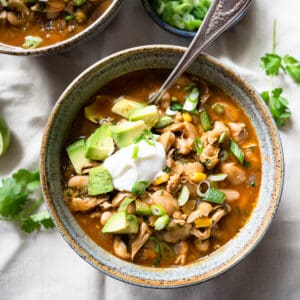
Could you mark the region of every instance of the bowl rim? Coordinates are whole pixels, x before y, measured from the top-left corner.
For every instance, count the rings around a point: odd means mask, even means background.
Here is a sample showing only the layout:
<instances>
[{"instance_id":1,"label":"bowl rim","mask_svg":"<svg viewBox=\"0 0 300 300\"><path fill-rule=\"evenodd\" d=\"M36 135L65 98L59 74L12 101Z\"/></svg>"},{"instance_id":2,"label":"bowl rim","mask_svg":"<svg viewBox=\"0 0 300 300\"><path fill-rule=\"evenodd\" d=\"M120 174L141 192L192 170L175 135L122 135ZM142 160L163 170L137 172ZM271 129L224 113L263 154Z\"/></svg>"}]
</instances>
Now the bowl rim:
<instances>
[{"instance_id":1,"label":"bowl rim","mask_svg":"<svg viewBox=\"0 0 300 300\"><path fill-rule=\"evenodd\" d=\"M187 49L184 47L169 45L146 45L127 49L117 52L102 59L90 66L76 77L63 92L56 103L52 111L46 124L42 140L40 155L40 174L43 195L49 212L59 232L73 250L93 267L114 278L134 285L151 288L175 288L195 285L212 279L224 273L234 267L252 252L266 234L277 211L279 206L282 194L284 181L284 158L282 146L278 130L272 117L266 105L254 88L253 88L233 70L221 63L216 59L206 54L201 55L201 59L218 66L226 73L231 75L240 85L251 93L252 97L256 98L256 102L262 110L266 121L273 137L274 155L274 162L276 160L275 183L272 192L272 202L265 215L260 228L241 250L237 254L230 258L220 266L210 271L204 279L197 276L192 277L185 281L179 280L167 281L155 280L156 279L147 280L128 275L103 264L98 260L90 255L76 240L74 240L61 220L52 202L50 193L47 189L46 164L46 149L50 135L51 127L61 107L67 99L67 96L71 94L77 87L83 81L93 74L93 71L110 61L114 61L126 56L144 52L155 53L162 51L166 51L178 54L182 54Z\"/></svg>"},{"instance_id":2,"label":"bowl rim","mask_svg":"<svg viewBox=\"0 0 300 300\"><path fill-rule=\"evenodd\" d=\"M70 47L75 46L79 42L96 32L100 28L108 23L112 18L122 4L123 0L112 0L111 4L108 7L97 19L81 31L67 39L65 39L57 43L50 45L38 48L32 49L23 49L22 47L14 46L0 42L0 54L4 54L22 56L27 56L50 55L62 51Z\"/></svg>"}]
</instances>

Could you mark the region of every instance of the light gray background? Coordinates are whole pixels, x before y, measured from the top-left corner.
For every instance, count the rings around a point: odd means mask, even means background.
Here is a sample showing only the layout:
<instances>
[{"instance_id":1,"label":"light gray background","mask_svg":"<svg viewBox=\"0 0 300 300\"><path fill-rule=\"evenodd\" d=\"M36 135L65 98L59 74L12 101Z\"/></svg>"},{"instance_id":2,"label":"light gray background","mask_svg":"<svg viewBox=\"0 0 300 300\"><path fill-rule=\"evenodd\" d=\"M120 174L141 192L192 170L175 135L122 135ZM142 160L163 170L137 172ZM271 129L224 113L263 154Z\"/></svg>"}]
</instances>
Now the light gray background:
<instances>
[{"instance_id":1,"label":"light gray background","mask_svg":"<svg viewBox=\"0 0 300 300\"><path fill-rule=\"evenodd\" d=\"M74 253L55 230L31 235L22 234L13 224L0 223L0 300L62 299L66 300L89 299L184 299L280 299L300 299L300 179L300 87L287 77L280 77L273 83L284 88L286 97L290 98L290 106L293 114L292 123L281 134L285 154L286 176L284 191L280 208L267 235L255 250L233 270L209 282L193 287L174 290L157 290L135 287L118 281L103 275L92 268ZM20 167L31 168L37 167L41 138L46 120L56 100L70 81L87 67L101 58L116 51L139 45L158 43L182 45L187 45L190 40L170 34L154 24L145 12L139 0L126 0L123 5L120 12L107 29L88 42L65 53L50 57L13 57L0 55L0 114L5 116L13 132L13 142L8 154L0 159L0 178L7 176ZM207 51L238 72L260 91L267 88L270 84L259 66L259 58L267 51L271 51L271 31L274 18L278 18L278 52L282 54L290 53L300 59L300 0L257 0L248 15L234 28L227 32Z\"/></svg>"}]
</instances>

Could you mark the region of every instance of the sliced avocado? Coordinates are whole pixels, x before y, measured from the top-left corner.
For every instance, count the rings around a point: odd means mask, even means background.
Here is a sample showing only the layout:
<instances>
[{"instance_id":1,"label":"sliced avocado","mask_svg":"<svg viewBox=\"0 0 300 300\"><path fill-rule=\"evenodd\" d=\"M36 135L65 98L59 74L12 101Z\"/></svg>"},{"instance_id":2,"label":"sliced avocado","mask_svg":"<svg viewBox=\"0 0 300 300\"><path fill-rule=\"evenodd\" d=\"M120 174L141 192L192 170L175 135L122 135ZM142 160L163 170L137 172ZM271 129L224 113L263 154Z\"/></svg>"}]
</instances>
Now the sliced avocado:
<instances>
[{"instance_id":1,"label":"sliced avocado","mask_svg":"<svg viewBox=\"0 0 300 300\"><path fill-rule=\"evenodd\" d=\"M158 111L157 107L154 105L150 105L152 106L147 106L143 108L137 110L130 114L129 119L131 121L135 121L142 120L147 126L151 128L152 127L157 123L160 117Z\"/></svg>"},{"instance_id":2,"label":"sliced avocado","mask_svg":"<svg viewBox=\"0 0 300 300\"><path fill-rule=\"evenodd\" d=\"M107 222L102 229L102 233L119 234L130 234L137 233L139 228L138 219L135 215L131 215L126 211L122 211L115 213L109 218Z\"/></svg>"},{"instance_id":3,"label":"sliced avocado","mask_svg":"<svg viewBox=\"0 0 300 300\"><path fill-rule=\"evenodd\" d=\"M143 133L144 129L148 129L144 122L141 119L140 121L132 122L124 122L119 124L112 127L112 134L116 144L121 148L129 145L134 143L134 139L141 135Z\"/></svg>"},{"instance_id":4,"label":"sliced avocado","mask_svg":"<svg viewBox=\"0 0 300 300\"><path fill-rule=\"evenodd\" d=\"M86 149L85 156L90 159L97 160L103 160L109 156L114 150L114 144L112 136L111 127L110 125L106 124L104 125L103 125L94 132L86 141Z\"/></svg>"},{"instance_id":5,"label":"sliced avocado","mask_svg":"<svg viewBox=\"0 0 300 300\"><path fill-rule=\"evenodd\" d=\"M133 202L136 199L134 198L126 197L121 203L118 209L118 211L126 211L128 206L129 206L129 204Z\"/></svg>"},{"instance_id":6,"label":"sliced avocado","mask_svg":"<svg viewBox=\"0 0 300 300\"><path fill-rule=\"evenodd\" d=\"M104 118L104 117L102 114L102 109L104 101L106 101L110 100L108 97L100 95L101 96L97 96L94 102L84 108L84 115L86 119L94 123L96 123L98 124L100 120Z\"/></svg>"},{"instance_id":7,"label":"sliced avocado","mask_svg":"<svg viewBox=\"0 0 300 300\"><path fill-rule=\"evenodd\" d=\"M107 169L102 166L101 166L90 169L89 173L88 188L88 194L92 196L107 193L112 191L113 189L113 183L110 175Z\"/></svg>"},{"instance_id":8,"label":"sliced avocado","mask_svg":"<svg viewBox=\"0 0 300 300\"><path fill-rule=\"evenodd\" d=\"M84 139L80 139L66 147L66 150L68 154L68 156L77 174L81 174L82 172L83 167L91 163L89 159L85 157L85 141Z\"/></svg>"},{"instance_id":9,"label":"sliced avocado","mask_svg":"<svg viewBox=\"0 0 300 300\"><path fill-rule=\"evenodd\" d=\"M116 102L112 108L112 112L121 116L125 118L127 118L136 110L145 107L145 104L139 103L141 102L134 101L124 97L119 97Z\"/></svg>"}]
</instances>

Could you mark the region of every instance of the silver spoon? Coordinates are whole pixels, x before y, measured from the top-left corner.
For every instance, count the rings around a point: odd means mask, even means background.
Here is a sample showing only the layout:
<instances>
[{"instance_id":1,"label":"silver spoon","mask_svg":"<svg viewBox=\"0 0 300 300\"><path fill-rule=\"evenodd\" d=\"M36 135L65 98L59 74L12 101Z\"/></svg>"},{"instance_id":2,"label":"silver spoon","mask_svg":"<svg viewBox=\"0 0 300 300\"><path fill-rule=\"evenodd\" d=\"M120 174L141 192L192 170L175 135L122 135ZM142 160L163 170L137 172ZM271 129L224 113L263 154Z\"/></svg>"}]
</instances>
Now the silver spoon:
<instances>
[{"instance_id":1,"label":"silver spoon","mask_svg":"<svg viewBox=\"0 0 300 300\"><path fill-rule=\"evenodd\" d=\"M166 92L167 90L171 88L176 81L208 45L212 42L222 33L241 18L246 12L252 0L214 0L212 3L210 8L197 33L193 39L189 47L178 63L169 76L157 92L149 96L149 104L156 104Z\"/></svg>"}]
</instances>

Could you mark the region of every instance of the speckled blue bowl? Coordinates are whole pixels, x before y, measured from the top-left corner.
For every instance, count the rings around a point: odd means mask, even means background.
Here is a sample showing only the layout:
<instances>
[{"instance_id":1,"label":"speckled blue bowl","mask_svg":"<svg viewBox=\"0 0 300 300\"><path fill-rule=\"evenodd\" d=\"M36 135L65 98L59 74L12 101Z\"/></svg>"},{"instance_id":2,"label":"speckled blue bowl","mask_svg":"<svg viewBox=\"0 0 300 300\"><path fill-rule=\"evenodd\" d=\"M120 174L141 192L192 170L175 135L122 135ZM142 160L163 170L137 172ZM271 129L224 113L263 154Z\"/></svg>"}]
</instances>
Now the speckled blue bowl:
<instances>
[{"instance_id":1,"label":"speckled blue bowl","mask_svg":"<svg viewBox=\"0 0 300 300\"><path fill-rule=\"evenodd\" d=\"M197 75L219 87L240 104L251 120L256 130L260 145L262 157L262 185L257 205L245 226L235 237L215 252L188 265L172 268L155 268L139 266L120 259L96 245L82 230L63 201L62 194L61 154L64 149L64 141L74 119L87 101L92 96L104 85L117 77L136 70L156 68L169 69L174 67L185 49L180 47L159 45L134 48L117 53L101 60L86 70L69 85L58 101L51 114L46 126L41 149L41 177L44 196L51 215L59 231L70 246L85 260L97 269L117 279L142 286L166 288L186 286L199 283L213 278L231 268L248 255L263 237L267 230L279 205L283 182L284 166L282 151L278 133L273 121L264 103L254 89L232 71L213 58L203 54L193 63L187 72Z\"/></svg>"}]
</instances>

